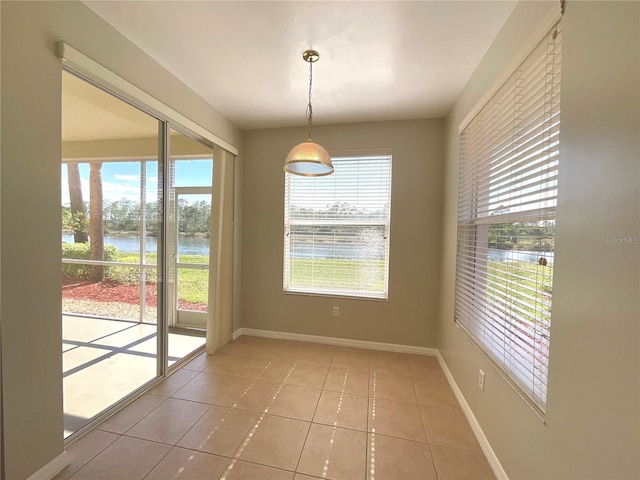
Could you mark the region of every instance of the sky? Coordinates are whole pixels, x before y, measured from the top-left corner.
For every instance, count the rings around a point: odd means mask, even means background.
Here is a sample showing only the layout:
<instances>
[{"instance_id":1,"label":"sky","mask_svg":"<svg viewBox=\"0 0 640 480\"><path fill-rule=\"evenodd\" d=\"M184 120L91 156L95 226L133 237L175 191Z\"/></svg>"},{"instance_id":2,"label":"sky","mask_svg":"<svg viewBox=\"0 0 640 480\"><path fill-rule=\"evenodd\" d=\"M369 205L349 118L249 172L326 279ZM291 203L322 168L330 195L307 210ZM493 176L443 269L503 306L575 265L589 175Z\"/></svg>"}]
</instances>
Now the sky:
<instances>
[{"instance_id":1,"label":"sky","mask_svg":"<svg viewBox=\"0 0 640 480\"><path fill-rule=\"evenodd\" d=\"M102 166L103 194L104 203L109 203L118 200L140 201L140 194L141 162L132 161L130 162L104 162ZM175 186L211 186L212 178L212 159L207 159L176 160ZM146 161L147 172L146 176L147 202L157 201L158 177L158 162ZM89 201L89 163L80 163L79 167L83 197L83 201ZM69 190L66 164L62 164L61 177L61 204L69 206ZM195 194L189 197L193 201L201 200Z\"/></svg>"}]
</instances>

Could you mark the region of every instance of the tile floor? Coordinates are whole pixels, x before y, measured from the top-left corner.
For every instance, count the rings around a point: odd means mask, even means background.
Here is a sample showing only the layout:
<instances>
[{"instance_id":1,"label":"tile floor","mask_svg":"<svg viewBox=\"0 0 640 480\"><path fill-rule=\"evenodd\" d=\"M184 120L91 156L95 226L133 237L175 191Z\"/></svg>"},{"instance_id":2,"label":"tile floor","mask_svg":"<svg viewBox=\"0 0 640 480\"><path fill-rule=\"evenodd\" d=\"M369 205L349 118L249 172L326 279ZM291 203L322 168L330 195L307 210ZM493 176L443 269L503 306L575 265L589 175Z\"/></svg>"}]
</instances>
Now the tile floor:
<instances>
[{"instance_id":1,"label":"tile floor","mask_svg":"<svg viewBox=\"0 0 640 480\"><path fill-rule=\"evenodd\" d=\"M212 355L200 355L150 391L67 448L73 455L72 463L55 480L115 479L274 480L346 479L385 480L467 478L478 479L495 478L457 402L435 357L401 354L243 336Z\"/></svg>"}]
</instances>

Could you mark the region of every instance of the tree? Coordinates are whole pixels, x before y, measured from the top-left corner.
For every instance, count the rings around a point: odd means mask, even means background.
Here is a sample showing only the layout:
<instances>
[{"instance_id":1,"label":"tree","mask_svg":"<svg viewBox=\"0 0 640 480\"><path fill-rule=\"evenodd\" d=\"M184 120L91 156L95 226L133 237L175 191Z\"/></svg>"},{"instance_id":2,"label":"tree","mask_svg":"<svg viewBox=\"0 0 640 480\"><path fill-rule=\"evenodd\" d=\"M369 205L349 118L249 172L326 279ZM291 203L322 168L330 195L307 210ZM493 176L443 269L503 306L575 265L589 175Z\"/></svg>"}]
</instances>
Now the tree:
<instances>
[{"instance_id":1,"label":"tree","mask_svg":"<svg viewBox=\"0 0 640 480\"><path fill-rule=\"evenodd\" d=\"M104 226L105 233L116 232L140 232L140 207L139 203L131 200L121 199L107 204L104 209Z\"/></svg>"},{"instance_id":2,"label":"tree","mask_svg":"<svg viewBox=\"0 0 640 480\"><path fill-rule=\"evenodd\" d=\"M157 235L159 232L159 222L158 201L146 203L145 214L146 212L146 229L147 235Z\"/></svg>"},{"instance_id":3,"label":"tree","mask_svg":"<svg viewBox=\"0 0 640 480\"><path fill-rule=\"evenodd\" d=\"M104 254L103 210L103 203L102 180L101 170L102 164L101 162L90 163L90 220L89 225L90 247L90 260L104 260ZM103 281L104 276L104 267L101 265L93 265L91 271L90 280L97 282Z\"/></svg>"},{"instance_id":4,"label":"tree","mask_svg":"<svg viewBox=\"0 0 640 480\"><path fill-rule=\"evenodd\" d=\"M187 199L178 199L178 231L183 234L190 235L194 235L198 233L210 234L210 226L211 208L209 203L203 200L197 201L193 203L189 203Z\"/></svg>"},{"instance_id":5,"label":"tree","mask_svg":"<svg viewBox=\"0 0 640 480\"><path fill-rule=\"evenodd\" d=\"M88 235L86 229L86 210L83 202L79 166L77 163L67 163L67 174L70 198L70 211L71 215L70 222L73 226L74 238L74 243L86 243L88 240Z\"/></svg>"}]
</instances>

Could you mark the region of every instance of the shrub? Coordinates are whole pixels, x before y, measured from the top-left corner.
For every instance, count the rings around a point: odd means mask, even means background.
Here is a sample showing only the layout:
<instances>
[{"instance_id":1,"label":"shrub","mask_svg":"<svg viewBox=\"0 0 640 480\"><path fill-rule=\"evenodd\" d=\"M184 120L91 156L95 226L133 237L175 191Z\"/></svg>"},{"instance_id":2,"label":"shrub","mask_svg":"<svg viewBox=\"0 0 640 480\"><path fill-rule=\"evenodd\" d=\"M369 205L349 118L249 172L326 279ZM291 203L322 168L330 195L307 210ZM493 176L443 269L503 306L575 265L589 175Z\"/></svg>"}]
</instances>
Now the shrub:
<instances>
[{"instance_id":1,"label":"shrub","mask_svg":"<svg viewBox=\"0 0 640 480\"><path fill-rule=\"evenodd\" d=\"M105 279L112 280L124 285L139 285L141 280L140 273L140 267L123 265L121 266L113 266L107 267L105 274ZM146 269L146 283L157 283L157 269Z\"/></svg>"},{"instance_id":2,"label":"shrub","mask_svg":"<svg viewBox=\"0 0 640 480\"><path fill-rule=\"evenodd\" d=\"M62 258L69 259L90 260L90 243L70 243L62 242ZM91 270L91 265L63 263L62 267L63 275L73 278L82 279L86 279L90 278ZM117 261L119 256L118 249L112 245L105 245L104 250L104 261ZM109 269L114 267L105 267L105 276L109 277Z\"/></svg>"},{"instance_id":3,"label":"shrub","mask_svg":"<svg viewBox=\"0 0 640 480\"><path fill-rule=\"evenodd\" d=\"M123 265L121 266L105 266L104 273L105 280L111 280L124 285L136 285L140 283L140 267L136 266ZM62 242L62 258L71 259L90 260L90 243L70 243ZM62 263L63 276L79 279L86 279L90 278L91 270L91 265ZM111 245L105 245L104 252L104 261L139 262L139 256L128 254L127 253L121 254L115 246ZM157 283L157 269L153 268L146 269L146 281L150 283Z\"/></svg>"}]
</instances>

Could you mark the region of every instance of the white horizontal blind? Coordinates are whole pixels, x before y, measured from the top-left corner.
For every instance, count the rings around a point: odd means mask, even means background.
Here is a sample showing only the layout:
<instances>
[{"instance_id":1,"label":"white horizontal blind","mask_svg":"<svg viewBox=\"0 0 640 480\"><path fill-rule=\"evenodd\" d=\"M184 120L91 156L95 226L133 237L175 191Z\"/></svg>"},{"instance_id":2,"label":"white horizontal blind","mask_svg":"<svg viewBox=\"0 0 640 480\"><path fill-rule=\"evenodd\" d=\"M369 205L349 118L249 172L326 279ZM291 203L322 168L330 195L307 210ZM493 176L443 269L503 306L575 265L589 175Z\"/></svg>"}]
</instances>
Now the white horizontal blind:
<instances>
[{"instance_id":1,"label":"white horizontal blind","mask_svg":"<svg viewBox=\"0 0 640 480\"><path fill-rule=\"evenodd\" d=\"M554 240L560 118L560 84L561 36L554 29L541 42L460 134L461 138L455 316L456 320L543 413L546 407L554 252Z\"/></svg>"},{"instance_id":2,"label":"white horizontal blind","mask_svg":"<svg viewBox=\"0 0 640 480\"><path fill-rule=\"evenodd\" d=\"M284 276L284 291L317 294L364 297L386 299L388 292L388 278L391 172L391 155L366 155L368 156L331 158L335 169L333 175L321 177L307 177L285 174Z\"/></svg>"}]
</instances>

